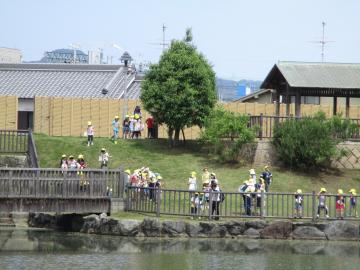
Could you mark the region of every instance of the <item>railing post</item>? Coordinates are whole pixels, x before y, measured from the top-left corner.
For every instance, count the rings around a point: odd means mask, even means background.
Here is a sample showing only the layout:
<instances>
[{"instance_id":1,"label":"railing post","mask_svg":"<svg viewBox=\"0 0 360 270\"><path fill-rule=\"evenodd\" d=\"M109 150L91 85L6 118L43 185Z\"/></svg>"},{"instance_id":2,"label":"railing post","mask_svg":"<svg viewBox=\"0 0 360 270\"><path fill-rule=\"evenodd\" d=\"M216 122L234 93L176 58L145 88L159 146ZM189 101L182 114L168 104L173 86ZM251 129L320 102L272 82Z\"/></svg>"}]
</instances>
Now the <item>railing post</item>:
<instances>
[{"instance_id":1,"label":"railing post","mask_svg":"<svg viewBox=\"0 0 360 270\"><path fill-rule=\"evenodd\" d=\"M263 136L263 113L260 114L260 120L259 118L260 124L259 139L262 140Z\"/></svg>"},{"instance_id":2,"label":"railing post","mask_svg":"<svg viewBox=\"0 0 360 270\"><path fill-rule=\"evenodd\" d=\"M312 191L312 221L315 222L316 218L316 195L315 191Z\"/></svg>"},{"instance_id":3,"label":"railing post","mask_svg":"<svg viewBox=\"0 0 360 270\"><path fill-rule=\"evenodd\" d=\"M160 188L156 188L156 216L159 217L160 217L160 192L161 194Z\"/></svg>"},{"instance_id":4,"label":"railing post","mask_svg":"<svg viewBox=\"0 0 360 270\"><path fill-rule=\"evenodd\" d=\"M212 217L212 189L210 189L209 194L209 210L208 217L210 221Z\"/></svg>"}]
</instances>

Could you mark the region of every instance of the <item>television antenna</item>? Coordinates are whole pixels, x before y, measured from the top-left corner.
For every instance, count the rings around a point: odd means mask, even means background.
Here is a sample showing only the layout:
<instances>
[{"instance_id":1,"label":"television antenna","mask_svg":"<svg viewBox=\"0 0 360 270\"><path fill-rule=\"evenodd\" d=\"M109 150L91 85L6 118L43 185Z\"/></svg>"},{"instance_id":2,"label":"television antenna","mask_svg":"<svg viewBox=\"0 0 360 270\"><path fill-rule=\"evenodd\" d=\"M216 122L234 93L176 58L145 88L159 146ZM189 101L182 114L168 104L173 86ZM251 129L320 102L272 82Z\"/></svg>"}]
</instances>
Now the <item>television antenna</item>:
<instances>
[{"instance_id":1,"label":"television antenna","mask_svg":"<svg viewBox=\"0 0 360 270\"><path fill-rule=\"evenodd\" d=\"M325 45L328 43L334 42L335 41L331 41L325 40L325 28L326 24L323 20L322 25L322 36L321 40L316 41L312 41L315 43L319 43L321 46L321 62L324 62L325 58Z\"/></svg>"},{"instance_id":2,"label":"television antenna","mask_svg":"<svg viewBox=\"0 0 360 270\"><path fill-rule=\"evenodd\" d=\"M168 46L169 44L170 43L166 42L166 30L168 27L163 24L162 27L162 42L158 43L148 43L154 45L158 45L162 46L162 51L164 52Z\"/></svg>"}]
</instances>

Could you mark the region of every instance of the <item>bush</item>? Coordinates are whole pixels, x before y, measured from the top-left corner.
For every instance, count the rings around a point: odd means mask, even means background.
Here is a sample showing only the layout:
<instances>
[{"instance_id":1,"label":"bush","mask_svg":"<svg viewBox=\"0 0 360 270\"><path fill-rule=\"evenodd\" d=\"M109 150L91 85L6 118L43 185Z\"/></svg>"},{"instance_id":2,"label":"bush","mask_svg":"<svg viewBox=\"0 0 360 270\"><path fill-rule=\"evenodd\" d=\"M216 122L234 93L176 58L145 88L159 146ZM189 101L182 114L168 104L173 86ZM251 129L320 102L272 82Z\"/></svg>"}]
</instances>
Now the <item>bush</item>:
<instances>
[{"instance_id":1,"label":"bush","mask_svg":"<svg viewBox=\"0 0 360 270\"><path fill-rule=\"evenodd\" d=\"M357 127L355 126L347 120L341 119L341 116L335 116L329 119L326 118L324 113L319 113L312 117L305 117L301 119L297 119L289 120L275 125L273 143L280 159L286 166L298 168L306 168L325 167L329 165L331 159L340 155L344 155L344 153L337 150L336 146L340 141L348 138L355 131Z\"/></svg>"},{"instance_id":2,"label":"bush","mask_svg":"<svg viewBox=\"0 0 360 270\"><path fill-rule=\"evenodd\" d=\"M240 150L243 146L243 145L254 141L255 137L255 130L248 128L249 117L244 115L240 115L226 110L219 106L206 118L204 128L201 135L201 139L202 141L210 144L213 152L217 155L220 161L225 162L236 162L239 160Z\"/></svg>"}]
</instances>

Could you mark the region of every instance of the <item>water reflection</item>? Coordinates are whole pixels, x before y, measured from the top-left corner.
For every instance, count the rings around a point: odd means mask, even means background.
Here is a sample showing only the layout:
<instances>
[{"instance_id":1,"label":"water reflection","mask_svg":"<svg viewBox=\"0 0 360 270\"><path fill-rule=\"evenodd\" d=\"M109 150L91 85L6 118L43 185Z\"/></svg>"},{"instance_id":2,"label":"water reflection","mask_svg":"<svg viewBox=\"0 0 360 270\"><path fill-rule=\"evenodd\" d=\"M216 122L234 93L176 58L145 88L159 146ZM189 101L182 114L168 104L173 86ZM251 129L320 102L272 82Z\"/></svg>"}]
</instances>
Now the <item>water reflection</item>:
<instances>
[{"instance_id":1,"label":"water reflection","mask_svg":"<svg viewBox=\"0 0 360 270\"><path fill-rule=\"evenodd\" d=\"M0 269L56 269L61 264L63 269L129 269L168 269L175 270L198 269L210 266L214 269L239 269L240 264L242 269L331 269L335 266L348 269L357 269L360 262L360 242L303 241L265 240L242 239L238 240L218 239L168 239L128 238L113 236L88 235L84 234L34 230L21 230L1 229L0 234Z\"/></svg>"}]
</instances>

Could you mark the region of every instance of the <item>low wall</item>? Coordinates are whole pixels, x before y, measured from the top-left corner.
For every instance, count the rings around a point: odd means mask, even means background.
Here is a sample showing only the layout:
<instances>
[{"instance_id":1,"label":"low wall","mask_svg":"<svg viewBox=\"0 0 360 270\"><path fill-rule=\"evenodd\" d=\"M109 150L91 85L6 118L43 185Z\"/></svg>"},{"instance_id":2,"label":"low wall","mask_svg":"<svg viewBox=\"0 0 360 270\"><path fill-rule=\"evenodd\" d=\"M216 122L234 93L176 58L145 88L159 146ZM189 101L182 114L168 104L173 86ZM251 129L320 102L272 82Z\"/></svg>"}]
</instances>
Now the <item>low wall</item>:
<instances>
[{"instance_id":1,"label":"low wall","mask_svg":"<svg viewBox=\"0 0 360 270\"><path fill-rule=\"evenodd\" d=\"M355 222L339 220L321 223L305 222L278 221L252 220L247 221L237 220L233 220L220 222L202 221L191 221L175 220L161 221L158 219L146 219L140 220L116 219L107 217L106 214L96 215L95 214L81 218L77 215L64 217L41 214L33 214L29 216L29 226L34 227L43 227L59 229L66 225L66 229L90 234L113 235L133 237L172 237L195 238L237 238L270 239L293 239L326 240L345 240L360 241L359 226L359 222Z\"/></svg>"},{"instance_id":2,"label":"low wall","mask_svg":"<svg viewBox=\"0 0 360 270\"><path fill-rule=\"evenodd\" d=\"M0 155L0 167L22 168L30 167L28 165L28 161L26 155L17 155L4 154Z\"/></svg>"}]
</instances>

